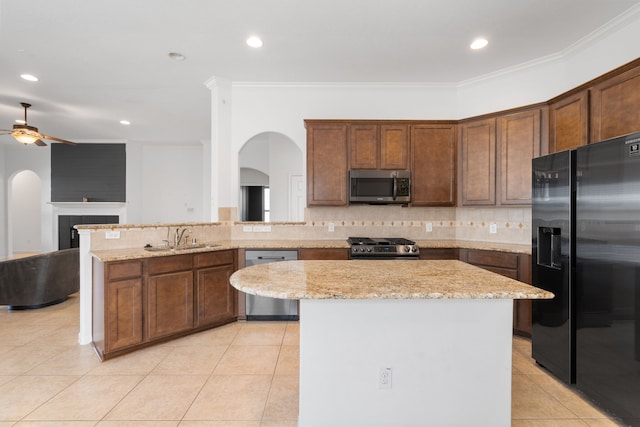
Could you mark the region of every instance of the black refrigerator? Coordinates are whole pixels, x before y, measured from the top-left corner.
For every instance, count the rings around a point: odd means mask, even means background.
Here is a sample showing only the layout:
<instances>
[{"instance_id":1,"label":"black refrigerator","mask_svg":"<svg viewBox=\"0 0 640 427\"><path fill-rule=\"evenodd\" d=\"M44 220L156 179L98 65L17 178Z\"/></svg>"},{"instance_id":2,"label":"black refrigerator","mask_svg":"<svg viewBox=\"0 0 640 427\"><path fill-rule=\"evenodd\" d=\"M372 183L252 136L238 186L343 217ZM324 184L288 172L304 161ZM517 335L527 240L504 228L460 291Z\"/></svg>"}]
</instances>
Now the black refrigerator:
<instances>
[{"instance_id":1,"label":"black refrigerator","mask_svg":"<svg viewBox=\"0 0 640 427\"><path fill-rule=\"evenodd\" d=\"M552 300L534 300L532 307L532 355L536 361L566 383L572 384L602 408L624 421L628 425L640 427L640 134L635 133L571 150L533 159L532 224L532 279L534 285L552 292L557 296Z\"/></svg>"}]
</instances>

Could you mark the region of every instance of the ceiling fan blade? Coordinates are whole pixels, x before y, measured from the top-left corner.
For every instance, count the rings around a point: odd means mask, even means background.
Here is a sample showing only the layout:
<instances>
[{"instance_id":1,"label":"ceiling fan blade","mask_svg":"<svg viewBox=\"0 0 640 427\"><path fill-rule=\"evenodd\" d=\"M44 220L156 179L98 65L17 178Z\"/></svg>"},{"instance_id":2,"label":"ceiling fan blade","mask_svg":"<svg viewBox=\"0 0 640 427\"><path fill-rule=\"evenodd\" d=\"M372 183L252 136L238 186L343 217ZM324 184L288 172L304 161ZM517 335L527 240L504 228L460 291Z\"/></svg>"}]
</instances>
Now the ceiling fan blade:
<instances>
[{"instance_id":1,"label":"ceiling fan blade","mask_svg":"<svg viewBox=\"0 0 640 427\"><path fill-rule=\"evenodd\" d=\"M38 146L47 146L47 144L43 141L40 139L34 141L34 144Z\"/></svg>"},{"instance_id":2,"label":"ceiling fan blade","mask_svg":"<svg viewBox=\"0 0 640 427\"><path fill-rule=\"evenodd\" d=\"M74 142L58 138L42 134L43 138L58 142L59 142L70 145L76 145L76 143Z\"/></svg>"}]
</instances>

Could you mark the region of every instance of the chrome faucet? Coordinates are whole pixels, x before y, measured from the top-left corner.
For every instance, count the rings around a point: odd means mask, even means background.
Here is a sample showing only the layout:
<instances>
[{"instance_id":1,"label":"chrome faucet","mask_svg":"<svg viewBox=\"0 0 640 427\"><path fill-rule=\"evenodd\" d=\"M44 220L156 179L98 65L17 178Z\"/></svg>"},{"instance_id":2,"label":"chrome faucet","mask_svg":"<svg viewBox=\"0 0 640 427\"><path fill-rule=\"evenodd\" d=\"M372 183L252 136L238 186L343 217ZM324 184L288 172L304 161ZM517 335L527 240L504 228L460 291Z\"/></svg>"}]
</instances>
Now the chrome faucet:
<instances>
[{"instance_id":1,"label":"chrome faucet","mask_svg":"<svg viewBox=\"0 0 640 427\"><path fill-rule=\"evenodd\" d=\"M174 246L177 247L178 247L183 237L185 232L190 232L187 228L183 228L181 231L180 228L177 228L175 232L174 239Z\"/></svg>"}]
</instances>

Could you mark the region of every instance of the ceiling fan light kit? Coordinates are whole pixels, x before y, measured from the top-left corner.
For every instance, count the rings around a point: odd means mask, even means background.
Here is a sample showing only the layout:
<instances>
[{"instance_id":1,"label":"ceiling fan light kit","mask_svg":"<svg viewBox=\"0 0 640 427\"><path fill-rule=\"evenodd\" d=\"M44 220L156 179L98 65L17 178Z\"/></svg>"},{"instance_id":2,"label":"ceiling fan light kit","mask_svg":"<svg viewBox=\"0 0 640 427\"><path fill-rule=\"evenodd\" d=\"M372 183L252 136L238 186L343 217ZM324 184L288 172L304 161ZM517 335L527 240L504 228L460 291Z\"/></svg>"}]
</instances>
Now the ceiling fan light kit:
<instances>
[{"instance_id":1,"label":"ceiling fan light kit","mask_svg":"<svg viewBox=\"0 0 640 427\"><path fill-rule=\"evenodd\" d=\"M14 124L12 130L0 130L9 133L19 142L25 145L32 144L39 146L45 146L47 145L42 139L48 139L70 145L77 145L73 142L46 135L39 132L37 127L27 125L27 109L32 105L27 103L20 103L24 109L24 124Z\"/></svg>"}]
</instances>

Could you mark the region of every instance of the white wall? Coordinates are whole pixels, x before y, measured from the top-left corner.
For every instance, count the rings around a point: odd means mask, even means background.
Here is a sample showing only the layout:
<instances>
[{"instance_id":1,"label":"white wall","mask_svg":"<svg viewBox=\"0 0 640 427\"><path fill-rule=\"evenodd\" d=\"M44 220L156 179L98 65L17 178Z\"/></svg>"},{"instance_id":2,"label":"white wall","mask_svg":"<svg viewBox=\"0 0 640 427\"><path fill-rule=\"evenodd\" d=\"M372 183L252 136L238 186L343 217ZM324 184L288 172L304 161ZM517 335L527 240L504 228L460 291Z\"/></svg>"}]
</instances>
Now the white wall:
<instances>
[{"instance_id":1,"label":"white wall","mask_svg":"<svg viewBox=\"0 0 640 427\"><path fill-rule=\"evenodd\" d=\"M11 215L11 236L13 253L40 252L41 248L41 181L37 174L28 170L24 170L15 175L11 181L11 193L10 197Z\"/></svg>"},{"instance_id":2,"label":"white wall","mask_svg":"<svg viewBox=\"0 0 640 427\"><path fill-rule=\"evenodd\" d=\"M8 210L8 204L9 186L13 177L18 173L25 170L30 170L37 174L41 181L41 187L40 202L41 210L39 219L41 228L39 248L43 251L55 250L52 217L52 207L49 203L51 183L50 174L50 147L24 146L17 143L13 145L5 146L3 151L4 163L4 172L0 198L6 201L5 207L0 213L0 221L10 228ZM11 249L9 245L9 228L6 228L5 234L2 240L5 248L4 256L9 255Z\"/></svg>"},{"instance_id":3,"label":"white wall","mask_svg":"<svg viewBox=\"0 0 640 427\"><path fill-rule=\"evenodd\" d=\"M6 258L8 254L7 243L8 245L7 224L7 214L6 216L7 208L8 181L5 177L5 165L6 155L4 146L0 146L0 153L1 157L0 164L0 259Z\"/></svg>"},{"instance_id":4,"label":"white wall","mask_svg":"<svg viewBox=\"0 0 640 427\"><path fill-rule=\"evenodd\" d=\"M143 146L141 151L140 202L140 219L145 223L168 222L199 222L204 221L202 189L202 146L196 145L179 145L149 144ZM127 199L135 199L137 195L130 195Z\"/></svg>"},{"instance_id":5,"label":"white wall","mask_svg":"<svg viewBox=\"0 0 640 427\"><path fill-rule=\"evenodd\" d=\"M303 171L303 159L302 152L294 142L278 133L271 136L270 149L270 201L271 221L290 221L294 218L290 218L289 181L291 175L302 175Z\"/></svg>"}]
</instances>

